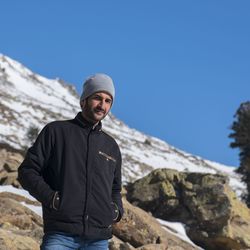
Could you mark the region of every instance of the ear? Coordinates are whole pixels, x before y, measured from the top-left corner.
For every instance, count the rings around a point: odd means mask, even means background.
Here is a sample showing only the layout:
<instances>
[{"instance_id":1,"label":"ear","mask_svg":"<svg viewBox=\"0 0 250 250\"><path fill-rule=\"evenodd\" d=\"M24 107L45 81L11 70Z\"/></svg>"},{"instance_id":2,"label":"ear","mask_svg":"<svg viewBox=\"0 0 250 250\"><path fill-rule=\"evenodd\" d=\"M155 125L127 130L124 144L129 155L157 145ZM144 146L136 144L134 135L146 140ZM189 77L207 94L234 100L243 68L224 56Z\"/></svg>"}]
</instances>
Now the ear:
<instances>
[{"instance_id":1,"label":"ear","mask_svg":"<svg viewBox=\"0 0 250 250\"><path fill-rule=\"evenodd\" d=\"M82 100L81 99L80 104L82 110L85 106L86 104L86 99Z\"/></svg>"}]
</instances>

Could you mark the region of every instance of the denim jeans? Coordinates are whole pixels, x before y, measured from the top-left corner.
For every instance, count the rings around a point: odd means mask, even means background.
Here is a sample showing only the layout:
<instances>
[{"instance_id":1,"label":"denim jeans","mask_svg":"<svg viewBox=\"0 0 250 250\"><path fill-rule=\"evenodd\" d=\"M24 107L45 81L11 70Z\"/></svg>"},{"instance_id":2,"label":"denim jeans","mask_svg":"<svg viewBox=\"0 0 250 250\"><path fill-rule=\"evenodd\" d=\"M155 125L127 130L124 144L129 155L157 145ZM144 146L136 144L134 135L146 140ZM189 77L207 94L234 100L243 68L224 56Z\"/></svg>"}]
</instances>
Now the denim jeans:
<instances>
[{"instance_id":1,"label":"denim jeans","mask_svg":"<svg viewBox=\"0 0 250 250\"><path fill-rule=\"evenodd\" d=\"M107 250L108 248L108 240L85 240L83 239L79 236L70 235L65 233L59 232L54 232L52 233L46 233L43 237L43 241L40 249L43 250Z\"/></svg>"}]
</instances>

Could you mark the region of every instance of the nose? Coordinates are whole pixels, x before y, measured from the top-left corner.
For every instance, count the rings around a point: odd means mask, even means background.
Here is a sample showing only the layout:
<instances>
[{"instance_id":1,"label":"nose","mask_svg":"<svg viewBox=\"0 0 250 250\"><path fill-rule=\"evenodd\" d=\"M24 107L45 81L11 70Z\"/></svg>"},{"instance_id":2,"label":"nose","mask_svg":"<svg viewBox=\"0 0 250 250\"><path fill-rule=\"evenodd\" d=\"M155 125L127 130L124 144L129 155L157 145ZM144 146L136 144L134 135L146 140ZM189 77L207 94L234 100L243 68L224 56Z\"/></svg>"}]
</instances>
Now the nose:
<instances>
[{"instance_id":1,"label":"nose","mask_svg":"<svg viewBox=\"0 0 250 250\"><path fill-rule=\"evenodd\" d=\"M105 108L105 102L102 98L102 101L101 99L98 106L103 109Z\"/></svg>"}]
</instances>

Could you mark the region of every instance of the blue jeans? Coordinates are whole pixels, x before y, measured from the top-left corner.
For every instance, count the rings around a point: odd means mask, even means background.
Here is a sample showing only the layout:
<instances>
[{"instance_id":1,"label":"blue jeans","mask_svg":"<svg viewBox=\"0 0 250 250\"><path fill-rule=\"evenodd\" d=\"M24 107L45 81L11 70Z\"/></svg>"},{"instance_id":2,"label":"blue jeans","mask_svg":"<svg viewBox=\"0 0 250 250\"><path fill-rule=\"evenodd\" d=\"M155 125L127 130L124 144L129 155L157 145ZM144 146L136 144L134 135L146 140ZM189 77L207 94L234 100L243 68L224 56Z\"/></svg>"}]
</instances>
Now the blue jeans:
<instances>
[{"instance_id":1,"label":"blue jeans","mask_svg":"<svg viewBox=\"0 0 250 250\"><path fill-rule=\"evenodd\" d=\"M40 249L43 250L107 250L108 248L108 240L85 240L83 239L79 236L70 235L65 233L59 232L54 232L52 233L46 233L43 237L43 241Z\"/></svg>"}]
</instances>

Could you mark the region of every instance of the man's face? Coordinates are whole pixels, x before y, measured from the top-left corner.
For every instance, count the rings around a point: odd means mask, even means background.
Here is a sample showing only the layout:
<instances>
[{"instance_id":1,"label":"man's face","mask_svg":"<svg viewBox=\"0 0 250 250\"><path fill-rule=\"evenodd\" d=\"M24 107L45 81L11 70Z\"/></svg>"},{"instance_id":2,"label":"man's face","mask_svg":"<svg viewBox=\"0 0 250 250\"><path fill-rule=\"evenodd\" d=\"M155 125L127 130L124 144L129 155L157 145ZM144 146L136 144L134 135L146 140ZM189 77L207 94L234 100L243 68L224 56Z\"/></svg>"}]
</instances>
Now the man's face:
<instances>
[{"instance_id":1,"label":"man's face","mask_svg":"<svg viewBox=\"0 0 250 250\"><path fill-rule=\"evenodd\" d=\"M81 102L82 112L84 117L90 122L94 124L102 120L108 113L111 107L112 103L112 97L108 94L104 92L98 92L96 93L95 93L83 101Z\"/></svg>"}]
</instances>

